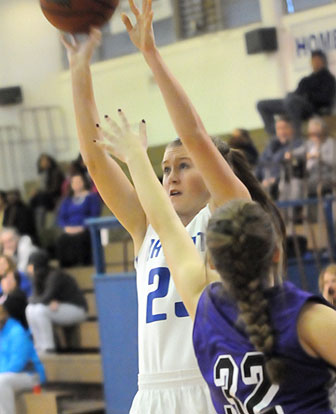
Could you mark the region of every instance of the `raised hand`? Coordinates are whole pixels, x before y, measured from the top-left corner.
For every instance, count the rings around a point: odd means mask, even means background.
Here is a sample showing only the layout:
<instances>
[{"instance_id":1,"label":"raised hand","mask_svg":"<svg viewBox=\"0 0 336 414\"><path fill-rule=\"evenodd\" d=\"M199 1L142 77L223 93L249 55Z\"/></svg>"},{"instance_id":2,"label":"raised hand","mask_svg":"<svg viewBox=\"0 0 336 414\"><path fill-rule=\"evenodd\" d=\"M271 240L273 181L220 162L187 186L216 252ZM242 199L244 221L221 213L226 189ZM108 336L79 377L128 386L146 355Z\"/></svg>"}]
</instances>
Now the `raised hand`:
<instances>
[{"instance_id":1,"label":"raised hand","mask_svg":"<svg viewBox=\"0 0 336 414\"><path fill-rule=\"evenodd\" d=\"M123 162L127 163L128 159L136 154L140 151L145 151L147 148L147 142L146 125L143 119L139 124L139 133L134 133L124 113L119 109L118 111L121 122L121 126L107 115L104 116L110 128L111 133L97 126L101 130L102 134L106 141L95 141L99 146L112 155L116 157Z\"/></svg>"},{"instance_id":2,"label":"raised hand","mask_svg":"<svg viewBox=\"0 0 336 414\"><path fill-rule=\"evenodd\" d=\"M142 52L144 53L154 49L155 47L155 42L153 30L152 25L153 15L152 4L152 0L143 0L142 5L142 12L139 11L133 0L129 0L129 4L132 11L136 19L136 23L134 26L131 22L130 18L126 14L122 13L122 20L127 30L131 40L136 47Z\"/></svg>"},{"instance_id":3,"label":"raised hand","mask_svg":"<svg viewBox=\"0 0 336 414\"><path fill-rule=\"evenodd\" d=\"M94 51L100 44L102 35L100 30L96 28L91 27L88 37L83 41L79 42L74 35L70 35L70 42L66 37L64 33L61 33L60 38L61 41L67 50L67 54L70 65L77 63L89 64L92 57Z\"/></svg>"}]
</instances>

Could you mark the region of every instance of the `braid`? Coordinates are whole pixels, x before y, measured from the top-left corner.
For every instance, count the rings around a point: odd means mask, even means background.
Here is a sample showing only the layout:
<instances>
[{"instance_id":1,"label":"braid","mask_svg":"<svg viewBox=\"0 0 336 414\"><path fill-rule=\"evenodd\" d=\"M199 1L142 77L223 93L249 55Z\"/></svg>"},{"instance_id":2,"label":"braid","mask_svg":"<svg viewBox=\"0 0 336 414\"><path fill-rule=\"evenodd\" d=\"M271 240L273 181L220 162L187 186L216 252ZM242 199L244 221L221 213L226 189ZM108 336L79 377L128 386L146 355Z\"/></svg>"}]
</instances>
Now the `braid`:
<instances>
[{"instance_id":1,"label":"braid","mask_svg":"<svg viewBox=\"0 0 336 414\"><path fill-rule=\"evenodd\" d=\"M269 312L269 304L264 292L268 285L273 256L276 248L276 233L269 216L258 203L236 200L229 203L217 210L209 222L207 234L207 242L210 253L215 266L228 287L230 293L237 303L239 314L238 321L242 322L250 341L257 351L261 352L265 355L266 365L266 370L272 382L278 383L283 380L285 373L285 366L284 361L280 360L272 355L275 339L275 335L271 323Z\"/></svg>"}]
</instances>

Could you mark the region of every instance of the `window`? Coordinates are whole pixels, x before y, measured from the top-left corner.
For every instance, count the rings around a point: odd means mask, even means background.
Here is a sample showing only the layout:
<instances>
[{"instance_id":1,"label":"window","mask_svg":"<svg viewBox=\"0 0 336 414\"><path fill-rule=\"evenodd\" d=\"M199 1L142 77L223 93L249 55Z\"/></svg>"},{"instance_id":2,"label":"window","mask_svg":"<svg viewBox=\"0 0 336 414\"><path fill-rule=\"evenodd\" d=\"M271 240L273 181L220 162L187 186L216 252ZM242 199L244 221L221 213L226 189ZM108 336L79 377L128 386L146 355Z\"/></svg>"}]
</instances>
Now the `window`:
<instances>
[{"instance_id":1,"label":"window","mask_svg":"<svg viewBox=\"0 0 336 414\"><path fill-rule=\"evenodd\" d=\"M241 26L251 23L261 21L261 16L259 0L175 0L175 12L177 16L178 34L178 38L187 38L214 31Z\"/></svg>"},{"instance_id":2,"label":"window","mask_svg":"<svg viewBox=\"0 0 336 414\"><path fill-rule=\"evenodd\" d=\"M179 39L185 39L216 31L245 25L251 23L261 21L261 16L259 0L153 0L154 22L153 21L156 43L159 47L167 45L175 42ZM132 17L132 13L130 12L128 0L120 0L118 8L112 18L102 29L103 36L101 45L97 50L93 58L94 62L102 60L106 60L137 52L137 50L131 42L119 15L123 12ZM63 59L64 67L68 67L65 49L63 49ZM81 35L75 35L81 40Z\"/></svg>"},{"instance_id":3,"label":"window","mask_svg":"<svg viewBox=\"0 0 336 414\"><path fill-rule=\"evenodd\" d=\"M177 17L178 35L179 38L187 38L214 31L220 27L220 19L218 19L218 1L214 0L175 0L174 7L175 5L175 13Z\"/></svg>"},{"instance_id":4,"label":"window","mask_svg":"<svg viewBox=\"0 0 336 414\"><path fill-rule=\"evenodd\" d=\"M221 0L221 8L222 22L223 28L231 28L241 26L252 23L256 22L261 21L261 14L259 0Z\"/></svg>"},{"instance_id":5,"label":"window","mask_svg":"<svg viewBox=\"0 0 336 414\"><path fill-rule=\"evenodd\" d=\"M304 10L328 4L334 3L334 0L285 0L286 6L285 4L288 13L293 13L295 12Z\"/></svg>"}]
</instances>

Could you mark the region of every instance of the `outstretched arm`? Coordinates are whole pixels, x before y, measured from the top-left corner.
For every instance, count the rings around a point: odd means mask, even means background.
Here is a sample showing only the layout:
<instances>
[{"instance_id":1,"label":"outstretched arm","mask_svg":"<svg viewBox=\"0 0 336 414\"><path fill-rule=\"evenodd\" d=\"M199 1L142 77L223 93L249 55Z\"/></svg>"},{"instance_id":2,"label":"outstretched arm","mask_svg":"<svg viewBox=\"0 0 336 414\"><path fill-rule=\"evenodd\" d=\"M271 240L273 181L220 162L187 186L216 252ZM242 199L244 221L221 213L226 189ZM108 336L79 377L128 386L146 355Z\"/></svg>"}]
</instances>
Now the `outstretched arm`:
<instances>
[{"instance_id":1,"label":"outstretched arm","mask_svg":"<svg viewBox=\"0 0 336 414\"><path fill-rule=\"evenodd\" d=\"M138 199L134 188L117 163L104 151L93 142L101 139L101 133L98 127L99 119L95 102L90 67L90 62L93 52L100 42L101 33L98 29L92 28L86 41L78 43L74 37L70 43L63 36L62 41L67 50L70 65L74 106L77 129L81 153L91 176L95 183L99 192L107 206L131 235L137 252L141 245L146 229L146 218Z\"/></svg>"},{"instance_id":2,"label":"outstretched arm","mask_svg":"<svg viewBox=\"0 0 336 414\"><path fill-rule=\"evenodd\" d=\"M129 124L123 113L120 112L122 127L118 126L113 120L108 120L113 134L104 134L110 144L98 144L126 162L132 177L139 199L149 221L159 236L167 262L177 289L191 317L194 317L198 300L202 291L209 281L218 278L213 271L205 270L204 261L175 211L167 195L156 176L151 165L146 152L138 136L131 131ZM142 121L140 125L140 136L145 137L145 125Z\"/></svg>"},{"instance_id":3,"label":"outstretched arm","mask_svg":"<svg viewBox=\"0 0 336 414\"><path fill-rule=\"evenodd\" d=\"M130 7L136 19L136 25L132 24L128 16L123 14L122 18L131 39L134 44L142 53L156 80L177 133L190 155L194 163L201 173L214 202L214 206L218 206L233 198L250 198L248 191L235 174L214 145L194 107L182 87L165 64L155 44L152 26L153 13L151 5L153 0L143 0L141 13L133 1L129 0Z\"/></svg>"}]
</instances>

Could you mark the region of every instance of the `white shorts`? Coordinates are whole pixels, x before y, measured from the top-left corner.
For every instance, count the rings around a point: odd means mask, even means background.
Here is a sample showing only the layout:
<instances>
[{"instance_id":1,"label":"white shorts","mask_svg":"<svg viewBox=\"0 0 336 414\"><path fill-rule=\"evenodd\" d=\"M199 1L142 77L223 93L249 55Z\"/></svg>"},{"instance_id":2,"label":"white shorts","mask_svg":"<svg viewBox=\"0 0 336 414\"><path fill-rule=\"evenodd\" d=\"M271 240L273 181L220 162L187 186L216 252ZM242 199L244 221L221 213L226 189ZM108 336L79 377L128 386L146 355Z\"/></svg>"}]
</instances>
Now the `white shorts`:
<instances>
[{"instance_id":1,"label":"white shorts","mask_svg":"<svg viewBox=\"0 0 336 414\"><path fill-rule=\"evenodd\" d=\"M199 370L191 370L187 371L155 374L148 375L139 374L138 379L138 391L134 398L130 412L130 414L215 414L216 412L211 401L210 393L206 383L200 375Z\"/></svg>"}]
</instances>

